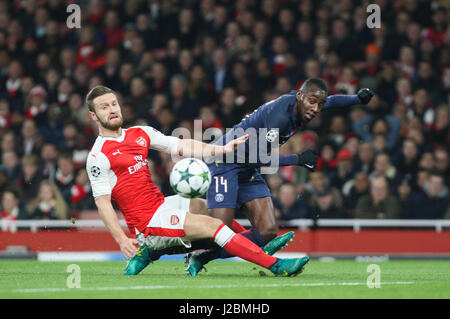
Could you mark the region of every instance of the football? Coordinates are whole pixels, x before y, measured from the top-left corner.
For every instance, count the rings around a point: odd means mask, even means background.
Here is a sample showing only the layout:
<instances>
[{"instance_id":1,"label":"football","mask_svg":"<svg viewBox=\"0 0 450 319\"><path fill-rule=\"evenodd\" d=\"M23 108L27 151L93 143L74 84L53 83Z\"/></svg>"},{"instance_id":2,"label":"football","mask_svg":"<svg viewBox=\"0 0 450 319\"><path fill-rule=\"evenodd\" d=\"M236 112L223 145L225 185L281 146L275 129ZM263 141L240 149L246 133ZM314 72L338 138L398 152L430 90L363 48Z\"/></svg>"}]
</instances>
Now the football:
<instances>
[{"instance_id":1,"label":"football","mask_svg":"<svg viewBox=\"0 0 450 319\"><path fill-rule=\"evenodd\" d=\"M181 196L187 198L194 198L203 196L209 188L211 181L211 174L206 164L201 160L194 158L184 158L176 163L173 168L170 175L170 184L174 191Z\"/></svg>"}]
</instances>

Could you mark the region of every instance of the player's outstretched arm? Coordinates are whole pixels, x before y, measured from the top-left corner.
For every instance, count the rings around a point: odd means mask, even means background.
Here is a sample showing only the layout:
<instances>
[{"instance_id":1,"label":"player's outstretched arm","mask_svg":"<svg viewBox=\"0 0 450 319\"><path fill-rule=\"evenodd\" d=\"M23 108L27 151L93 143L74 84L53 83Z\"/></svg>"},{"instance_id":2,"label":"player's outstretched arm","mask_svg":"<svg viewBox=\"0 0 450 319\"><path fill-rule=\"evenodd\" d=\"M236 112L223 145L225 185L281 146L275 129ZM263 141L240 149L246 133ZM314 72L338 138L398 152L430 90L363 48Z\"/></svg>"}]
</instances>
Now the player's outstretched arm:
<instances>
[{"instance_id":1,"label":"player's outstretched arm","mask_svg":"<svg viewBox=\"0 0 450 319\"><path fill-rule=\"evenodd\" d=\"M307 168L308 170L313 171L316 169L317 165L318 155L316 151L307 149L303 151L296 154L287 155L283 156L278 156L274 161L273 157L268 163L263 163L251 164L252 168L253 167L274 166L274 163L280 167L285 166L302 166Z\"/></svg>"},{"instance_id":2,"label":"player's outstretched arm","mask_svg":"<svg viewBox=\"0 0 450 319\"><path fill-rule=\"evenodd\" d=\"M323 108L324 109L338 107L346 107L358 104L365 104L369 103L374 94L372 90L368 88L363 88L358 91L356 95L346 95L340 94L332 95L328 96L326 103Z\"/></svg>"},{"instance_id":3,"label":"player's outstretched arm","mask_svg":"<svg viewBox=\"0 0 450 319\"><path fill-rule=\"evenodd\" d=\"M248 134L237 138L224 145L225 146L204 143L196 140L190 139L184 139L179 141L178 148L178 154L185 157L193 157L203 159L209 157L220 155L228 153L235 151L236 147L241 144L246 143L244 142L249 138Z\"/></svg>"},{"instance_id":4,"label":"player's outstretched arm","mask_svg":"<svg viewBox=\"0 0 450 319\"><path fill-rule=\"evenodd\" d=\"M103 195L98 197L95 201L98 209L99 214L103 221L105 225L113 237L120 247L121 250L127 259L133 257L136 252L136 248L137 242L136 240L127 236L120 225L117 215L112 205L110 195Z\"/></svg>"}]
</instances>

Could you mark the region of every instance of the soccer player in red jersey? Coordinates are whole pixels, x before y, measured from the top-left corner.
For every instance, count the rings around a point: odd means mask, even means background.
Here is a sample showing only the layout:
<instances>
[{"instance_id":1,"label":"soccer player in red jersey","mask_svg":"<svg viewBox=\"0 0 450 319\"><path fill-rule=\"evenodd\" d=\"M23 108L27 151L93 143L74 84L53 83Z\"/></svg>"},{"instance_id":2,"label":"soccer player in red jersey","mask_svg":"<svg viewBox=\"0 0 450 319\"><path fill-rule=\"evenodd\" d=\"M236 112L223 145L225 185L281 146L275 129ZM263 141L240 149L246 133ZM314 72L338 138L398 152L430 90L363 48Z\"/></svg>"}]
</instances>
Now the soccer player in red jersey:
<instances>
[{"instance_id":1,"label":"soccer player in red jersey","mask_svg":"<svg viewBox=\"0 0 450 319\"><path fill-rule=\"evenodd\" d=\"M126 129L122 127L123 121L120 107L115 91L103 86L96 86L85 96L91 119L97 123L99 134L88 156L86 166L98 211L105 225L120 247L124 255L129 259L136 253L136 247L138 243L154 249L162 249L175 246L190 247L192 241L203 239L213 239L215 243L231 254L266 268L276 275L295 275L302 271L305 264L309 261L309 257L285 259L280 259L267 254L258 246L243 236L234 232L219 219L200 214L194 214L189 211L189 200L177 195L166 198L153 183L148 166L148 148L181 156L201 158L233 152L236 146L243 143L248 139L248 135L237 138L222 146L204 143L190 139L181 139L171 136L167 136L149 126L137 126ZM137 238L129 238L121 227L111 201L116 202L124 217L130 232Z\"/></svg>"}]
</instances>

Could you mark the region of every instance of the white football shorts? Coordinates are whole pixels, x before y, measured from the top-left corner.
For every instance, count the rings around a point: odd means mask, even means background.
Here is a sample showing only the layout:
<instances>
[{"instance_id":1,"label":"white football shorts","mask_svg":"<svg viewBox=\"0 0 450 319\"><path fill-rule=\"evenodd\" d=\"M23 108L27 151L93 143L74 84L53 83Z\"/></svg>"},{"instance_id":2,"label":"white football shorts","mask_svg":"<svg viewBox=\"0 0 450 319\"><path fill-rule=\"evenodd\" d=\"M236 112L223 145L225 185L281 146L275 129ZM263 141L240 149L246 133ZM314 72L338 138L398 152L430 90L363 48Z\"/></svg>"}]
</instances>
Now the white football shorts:
<instances>
[{"instance_id":1,"label":"white football shorts","mask_svg":"<svg viewBox=\"0 0 450 319\"><path fill-rule=\"evenodd\" d=\"M181 237L185 236L184 225L186 214L189 210L190 199L181 197L180 195L166 196L164 201L155 212L147 226L147 229L145 233L137 233L136 239L141 246L145 243L149 248L157 250L177 246L191 247L190 241L183 241Z\"/></svg>"}]
</instances>

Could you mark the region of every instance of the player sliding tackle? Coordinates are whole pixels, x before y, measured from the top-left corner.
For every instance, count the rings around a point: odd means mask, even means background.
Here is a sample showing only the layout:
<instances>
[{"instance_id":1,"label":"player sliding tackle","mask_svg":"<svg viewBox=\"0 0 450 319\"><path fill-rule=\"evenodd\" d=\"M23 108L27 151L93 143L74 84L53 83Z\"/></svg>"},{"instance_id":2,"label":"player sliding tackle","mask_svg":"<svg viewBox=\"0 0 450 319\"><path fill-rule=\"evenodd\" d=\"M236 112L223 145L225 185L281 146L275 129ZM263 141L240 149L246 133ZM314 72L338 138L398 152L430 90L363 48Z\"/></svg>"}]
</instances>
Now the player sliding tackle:
<instances>
[{"instance_id":1,"label":"player sliding tackle","mask_svg":"<svg viewBox=\"0 0 450 319\"><path fill-rule=\"evenodd\" d=\"M199 157L223 155L234 151L235 147L243 143L248 139L247 135L236 138L222 146L202 143L198 141L167 136L148 126L137 126L126 129L122 128L123 121L120 106L114 91L104 86L96 86L85 96L91 119L97 123L99 134L88 156L86 167L98 211L105 225L128 259L132 257L136 251L137 239L128 237L121 227L111 201L117 202L129 229L145 246L154 249L161 249L177 246L190 247L193 241L203 239L211 239L228 253L266 268L276 275L294 275L302 271L304 265L308 262L308 258L279 259L264 253L262 249L245 237L234 232L219 219L189 212L190 201L177 195L165 198L152 181L148 165L148 149L152 148L161 151L188 157Z\"/></svg>"},{"instance_id":2,"label":"player sliding tackle","mask_svg":"<svg viewBox=\"0 0 450 319\"><path fill-rule=\"evenodd\" d=\"M293 91L263 105L247 116L222 138L217 144L222 145L246 132L251 132L256 135L245 142L244 152L229 153L225 156L219 156L209 167L213 181L220 181L217 185L212 184L207 194L207 203L209 215L218 218L244 236L271 254L284 247L293 236L292 232L275 238L278 231L274 216L274 208L269 188L259 172L259 167L273 164L273 162L263 162L260 158L267 158L259 148L252 152L252 145L248 144L253 141L264 141L270 145L265 146L266 153L283 144L297 131L305 128L306 124L323 110L336 107L346 107L357 104L368 104L374 93L369 89L360 89L356 95L338 95L328 96L328 90L322 79L312 78L305 81L301 88L297 91ZM187 258L187 273L193 276L197 275L206 263L217 258L226 258L231 256L225 250L214 248L199 253L189 254ZM165 249L160 252L143 247L139 254L128 263L127 274L137 274L148 265L151 261L156 260L163 254L182 253L177 249ZM279 166L298 165L314 170L317 163L317 154L312 150L306 150L300 153L288 156L276 157L275 161ZM235 208L244 208L253 227L247 231L234 222ZM256 162L250 159L256 154L257 158ZM260 132L267 132L263 136L259 136Z\"/></svg>"}]
</instances>

